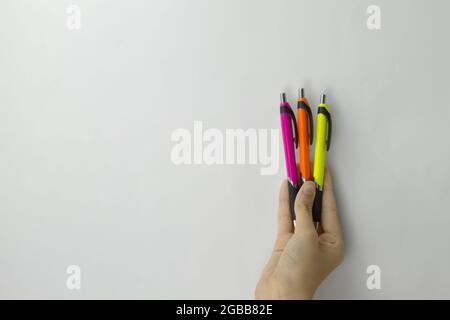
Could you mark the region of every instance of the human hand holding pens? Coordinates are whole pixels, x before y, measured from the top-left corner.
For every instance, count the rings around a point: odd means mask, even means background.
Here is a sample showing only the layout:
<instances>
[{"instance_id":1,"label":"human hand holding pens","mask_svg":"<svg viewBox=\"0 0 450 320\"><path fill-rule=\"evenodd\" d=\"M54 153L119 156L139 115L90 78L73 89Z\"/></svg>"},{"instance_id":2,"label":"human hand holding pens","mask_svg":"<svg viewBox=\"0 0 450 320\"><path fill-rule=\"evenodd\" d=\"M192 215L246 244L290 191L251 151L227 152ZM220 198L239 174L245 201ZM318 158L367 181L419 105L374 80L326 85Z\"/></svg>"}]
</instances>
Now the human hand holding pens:
<instances>
[{"instance_id":1,"label":"human hand holding pens","mask_svg":"<svg viewBox=\"0 0 450 320\"><path fill-rule=\"evenodd\" d=\"M330 272L334 270L342 261L344 248L341 228L337 212L331 176L327 169L325 176L322 207L321 227L318 233L311 218L315 192L315 184L310 181L304 183L295 200L296 224L294 228L291 218L289 208L288 186L285 180L282 185L279 198L278 221L278 230L277 237L272 254L264 270L255 290L255 299L312 299L317 288Z\"/></svg>"}]
</instances>

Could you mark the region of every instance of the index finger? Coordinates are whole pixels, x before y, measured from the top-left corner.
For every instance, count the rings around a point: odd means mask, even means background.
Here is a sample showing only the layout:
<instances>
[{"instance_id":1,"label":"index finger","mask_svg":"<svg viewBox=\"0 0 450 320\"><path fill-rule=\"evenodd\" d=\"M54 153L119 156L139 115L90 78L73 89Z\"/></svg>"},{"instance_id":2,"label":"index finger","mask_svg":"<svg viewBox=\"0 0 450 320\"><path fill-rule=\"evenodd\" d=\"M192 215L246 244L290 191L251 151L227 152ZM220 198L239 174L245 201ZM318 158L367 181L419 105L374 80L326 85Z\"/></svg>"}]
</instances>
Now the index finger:
<instances>
[{"instance_id":1,"label":"index finger","mask_svg":"<svg viewBox=\"0 0 450 320\"><path fill-rule=\"evenodd\" d=\"M322 205L321 220L321 226L323 231L327 233L331 233L341 238L341 228L340 221L338 216L336 203L333 188L333 183L330 171L326 168L324 184Z\"/></svg>"}]
</instances>

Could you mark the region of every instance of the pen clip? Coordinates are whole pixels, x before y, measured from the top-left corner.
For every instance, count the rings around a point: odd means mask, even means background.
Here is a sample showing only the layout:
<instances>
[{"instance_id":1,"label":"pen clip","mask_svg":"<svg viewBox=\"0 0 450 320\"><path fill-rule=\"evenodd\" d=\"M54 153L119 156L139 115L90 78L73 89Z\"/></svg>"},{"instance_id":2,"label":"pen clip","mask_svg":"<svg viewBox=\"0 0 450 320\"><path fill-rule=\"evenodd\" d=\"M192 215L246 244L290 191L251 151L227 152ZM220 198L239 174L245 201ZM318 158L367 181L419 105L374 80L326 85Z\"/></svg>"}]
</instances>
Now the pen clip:
<instances>
[{"instance_id":1,"label":"pen clip","mask_svg":"<svg viewBox=\"0 0 450 320\"><path fill-rule=\"evenodd\" d=\"M283 112L287 113L293 125L292 127L294 132L293 133L293 141L295 145L295 148L298 148L298 132L296 119L291 107L286 105L280 107L280 113L284 113Z\"/></svg>"},{"instance_id":2,"label":"pen clip","mask_svg":"<svg viewBox=\"0 0 450 320\"><path fill-rule=\"evenodd\" d=\"M308 114L308 120L309 124L308 128L309 142L311 146L313 142L313 131L314 133L313 126L313 118L312 111L310 107L306 102L302 101L298 101L298 108L304 109Z\"/></svg>"},{"instance_id":3,"label":"pen clip","mask_svg":"<svg viewBox=\"0 0 450 320\"><path fill-rule=\"evenodd\" d=\"M327 151L330 149L332 132L332 122L331 115L328 110L324 107L319 107L318 110L318 114L322 114L326 117L328 122L327 129L327 142L326 140L327 146Z\"/></svg>"}]
</instances>

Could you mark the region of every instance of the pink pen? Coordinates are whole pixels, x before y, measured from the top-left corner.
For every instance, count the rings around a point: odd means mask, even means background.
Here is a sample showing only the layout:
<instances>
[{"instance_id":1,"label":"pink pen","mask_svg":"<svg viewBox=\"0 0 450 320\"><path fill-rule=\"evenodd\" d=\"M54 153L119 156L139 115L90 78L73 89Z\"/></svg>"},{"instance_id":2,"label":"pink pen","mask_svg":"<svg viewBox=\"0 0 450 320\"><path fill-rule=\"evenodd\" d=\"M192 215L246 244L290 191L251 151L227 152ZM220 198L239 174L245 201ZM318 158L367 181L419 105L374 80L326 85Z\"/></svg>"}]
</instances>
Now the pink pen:
<instances>
[{"instance_id":1,"label":"pink pen","mask_svg":"<svg viewBox=\"0 0 450 320\"><path fill-rule=\"evenodd\" d=\"M295 155L295 150L298 146L298 135L297 124L294 113L289 103L287 102L285 93L281 93L280 113L282 133L286 165L288 182L290 209L292 220L295 221L295 213L294 208L295 198L300 188Z\"/></svg>"}]
</instances>

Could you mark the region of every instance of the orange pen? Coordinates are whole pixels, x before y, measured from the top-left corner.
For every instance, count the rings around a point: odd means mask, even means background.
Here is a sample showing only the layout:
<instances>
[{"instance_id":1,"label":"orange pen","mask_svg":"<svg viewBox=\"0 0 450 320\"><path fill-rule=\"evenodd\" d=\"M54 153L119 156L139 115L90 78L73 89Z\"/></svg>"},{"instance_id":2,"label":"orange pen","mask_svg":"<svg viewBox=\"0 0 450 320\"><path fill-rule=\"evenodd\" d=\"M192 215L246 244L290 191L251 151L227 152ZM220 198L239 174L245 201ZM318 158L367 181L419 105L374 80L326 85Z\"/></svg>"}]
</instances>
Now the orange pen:
<instances>
[{"instance_id":1,"label":"orange pen","mask_svg":"<svg viewBox=\"0 0 450 320\"><path fill-rule=\"evenodd\" d=\"M299 169L302 181L309 181L313 180L311 172L310 157L309 145L312 145L313 141L313 118L311 109L308 101L305 96L304 92L304 88L299 89L299 96L297 102L297 110L299 146L299 156L300 161L299 165Z\"/></svg>"}]
</instances>

